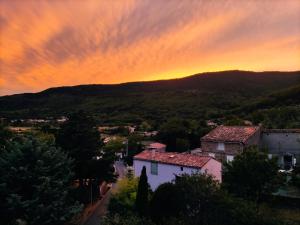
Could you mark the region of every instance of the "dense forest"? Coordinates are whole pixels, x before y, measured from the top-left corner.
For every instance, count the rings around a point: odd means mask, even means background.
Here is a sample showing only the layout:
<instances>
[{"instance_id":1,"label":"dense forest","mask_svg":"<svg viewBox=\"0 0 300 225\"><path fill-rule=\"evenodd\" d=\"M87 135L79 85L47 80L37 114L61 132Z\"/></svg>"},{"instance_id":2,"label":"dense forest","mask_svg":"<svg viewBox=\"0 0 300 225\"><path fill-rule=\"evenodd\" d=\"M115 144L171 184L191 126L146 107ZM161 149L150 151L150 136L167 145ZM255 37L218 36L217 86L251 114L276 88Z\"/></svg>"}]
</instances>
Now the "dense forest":
<instances>
[{"instance_id":1,"label":"dense forest","mask_svg":"<svg viewBox=\"0 0 300 225\"><path fill-rule=\"evenodd\" d=\"M40 118L65 116L74 111L83 110L96 117L103 124L135 124L147 121L155 125L174 117L179 117L187 119L226 121L250 120L256 123L263 123L269 127L300 127L300 71L294 72L259 72L237 71L216 72L199 74L179 79L144 82L138 82L110 85L83 85L71 87L63 87L51 88L38 93L20 94L0 97L0 117L15 119L20 118Z\"/></svg>"}]
</instances>

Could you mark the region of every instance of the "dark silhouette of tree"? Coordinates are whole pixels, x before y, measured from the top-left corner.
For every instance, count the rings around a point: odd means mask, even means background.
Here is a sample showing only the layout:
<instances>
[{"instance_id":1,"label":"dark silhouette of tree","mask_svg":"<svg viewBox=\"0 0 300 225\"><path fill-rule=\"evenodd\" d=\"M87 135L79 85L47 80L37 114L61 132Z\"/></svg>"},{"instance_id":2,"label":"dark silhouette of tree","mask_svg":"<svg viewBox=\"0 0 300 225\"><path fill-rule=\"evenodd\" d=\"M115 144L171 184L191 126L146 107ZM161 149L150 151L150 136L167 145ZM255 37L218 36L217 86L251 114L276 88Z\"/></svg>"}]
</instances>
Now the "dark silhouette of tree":
<instances>
[{"instance_id":1,"label":"dark silhouette of tree","mask_svg":"<svg viewBox=\"0 0 300 225\"><path fill-rule=\"evenodd\" d=\"M0 151L2 148L6 148L5 147L9 142L9 141L12 137L13 136L11 131L1 123L0 124Z\"/></svg>"},{"instance_id":2,"label":"dark silhouette of tree","mask_svg":"<svg viewBox=\"0 0 300 225\"><path fill-rule=\"evenodd\" d=\"M208 225L254 225L269 224L261 220L257 214L253 203L237 199L229 195L221 189L219 183L214 180L211 176L204 174L195 174L190 176L186 175L176 178L175 183L168 183L160 185L155 191L150 202L150 213L151 219L158 225L171 224L170 221L174 221L174 224L197 225L201 224Z\"/></svg>"},{"instance_id":3,"label":"dark silhouette of tree","mask_svg":"<svg viewBox=\"0 0 300 225\"><path fill-rule=\"evenodd\" d=\"M182 199L182 195L180 194L178 189L176 185L172 183L165 183L161 185L155 190L155 191L151 199L149 209L150 209L150 213L151 219L157 223L158 223L164 219L164 220L168 220L169 218L176 217L181 213L183 208Z\"/></svg>"},{"instance_id":4,"label":"dark silhouette of tree","mask_svg":"<svg viewBox=\"0 0 300 225\"><path fill-rule=\"evenodd\" d=\"M81 111L72 114L67 122L61 126L56 139L57 145L61 147L70 157L74 159L74 166L75 178L79 180L79 190L78 197L82 202L86 202L90 201L90 192L92 188L96 198L99 196L99 188L96 187L103 181L109 181L107 182L115 181L116 176L114 172L113 164L116 159L115 152L101 150L102 144L96 122L92 117Z\"/></svg>"},{"instance_id":5,"label":"dark silhouette of tree","mask_svg":"<svg viewBox=\"0 0 300 225\"><path fill-rule=\"evenodd\" d=\"M143 151L143 148L142 143L143 137L139 135L133 134L132 134L128 136L128 146L125 146L126 151L127 155L125 159L125 162L130 166L134 165L133 164L133 159L134 155L135 155Z\"/></svg>"},{"instance_id":6,"label":"dark silhouette of tree","mask_svg":"<svg viewBox=\"0 0 300 225\"><path fill-rule=\"evenodd\" d=\"M145 165L142 169L140 179L139 177L138 189L136 199L136 209L140 216L146 216L148 213L148 197L149 187L147 179L146 169Z\"/></svg>"},{"instance_id":7,"label":"dark silhouette of tree","mask_svg":"<svg viewBox=\"0 0 300 225\"><path fill-rule=\"evenodd\" d=\"M100 134L97 129L96 123L93 118L84 113L85 112L80 111L70 115L69 120L61 126L61 128L56 139L57 144L65 151L74 159L75 170L75 174L76 178L81 179L86 178L88 172L86 171L87 163L90 160L95 156L100 153L101 142L100 141Z\"/></svg>"},{"instance_id":8,"label":"dark silhouette of tree","mask_svg":"<svg viewBox=\"0 0 300 225\"><path fill-rule=\"evenodd\" d=\"M71 195L73 175L72 169L72 160L62 151L54 147L54 143L50 144L33 137L26 137L19 141L13 141L7 149L1 151L0 158L0 220L0 224L19 224L21 223L33 225L56 225L65 224L75 214L82 210L78 203L73 200Z\"/></svg>"},{"instance_id":9,"label":"dark silhouette of tree","mask_svg":"<svg viewBox=\"0 0 300 225\"><path fill-rule=\"evenodd\" d=\"M275 158L269 159L265 152L261 151L256 147L250 147L244 151L241 155L236 156L234 160L229 163L225 163L223 173L223 184L226 189L231 193L239 197L249 200L254 201L257 205L264 194L270 194L277 189L279 184L281 180L278 172L277 159Z\"/></svg>"},{"instance_id":10,"label":"dark silhouette of tree","mask_svg":"<svg viewBox=\"0 0 300 225\"><path fill-rule=\"evenodd\" d=\"M183 152L188 150L192 148L198 147L200 144L200 137L207 133L210 129L207 126L205 121L186 120L179 118L172 118L166 122L161 125L159 132L158 137L161 141L167 145L166 151L170 151Z\"/></svg>"}]
</instances>

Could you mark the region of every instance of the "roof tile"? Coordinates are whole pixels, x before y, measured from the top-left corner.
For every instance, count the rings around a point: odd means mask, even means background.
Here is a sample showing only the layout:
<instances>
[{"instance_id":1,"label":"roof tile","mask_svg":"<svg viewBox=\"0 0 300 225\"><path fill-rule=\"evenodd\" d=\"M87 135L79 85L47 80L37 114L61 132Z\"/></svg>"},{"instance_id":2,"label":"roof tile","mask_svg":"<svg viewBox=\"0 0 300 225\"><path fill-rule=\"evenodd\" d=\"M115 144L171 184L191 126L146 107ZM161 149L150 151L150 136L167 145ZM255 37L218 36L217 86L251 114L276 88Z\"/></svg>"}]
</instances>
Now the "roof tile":
<instances>
[{"instance_id":1,"label":"roof tile","mask_svg":"<svg viewBox=\"0 0 300 225\"><path fill-rule=\"evenodd\" d=\"M147 161L154 161L163 163L176 165L190 167L202 168L212 157L207 156L191 155L193 154L184 153L168 152L164 152L150 151L146 150L142 152L133 157L135 159Z\"/></svg>"},{"instance_id":2,"label":"roof tile","mask_svg":"<svg viewBox=\"0 0 300 225\"><path fill-rule=\"evenodd\" d=\"M258 126L218 126L213 130L200 139L206 141L214 141L233 142L239 142L243 143L245 142L261 128Z\"/></svg>"}]
</instances>

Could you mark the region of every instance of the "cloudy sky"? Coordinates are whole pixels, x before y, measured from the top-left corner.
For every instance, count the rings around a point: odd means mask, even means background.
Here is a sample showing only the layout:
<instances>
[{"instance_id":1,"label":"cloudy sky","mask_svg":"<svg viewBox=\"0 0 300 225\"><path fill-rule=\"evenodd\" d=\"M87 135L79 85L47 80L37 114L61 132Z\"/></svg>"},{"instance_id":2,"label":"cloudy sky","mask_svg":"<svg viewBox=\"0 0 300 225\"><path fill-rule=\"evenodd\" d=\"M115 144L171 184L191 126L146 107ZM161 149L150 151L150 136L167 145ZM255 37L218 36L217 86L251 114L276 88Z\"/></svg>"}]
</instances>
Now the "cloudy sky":
<instances>
[{"instance_id":1,"label":"cloudy sky","mask_svg":"<svg viewBox=\"0 0 300 225\"><path fill-rule=\"evenodd\" d=\"M184 0L115 0L111 1L107 0L53 0L49 1L35 0L0 0L0 95L27 92L34 92L55 86L95 83L117 83L133 81L176 78L200 72L236 69L260 71L267 70L300 70L300 0Z\"/></svg>"}]
</instances>

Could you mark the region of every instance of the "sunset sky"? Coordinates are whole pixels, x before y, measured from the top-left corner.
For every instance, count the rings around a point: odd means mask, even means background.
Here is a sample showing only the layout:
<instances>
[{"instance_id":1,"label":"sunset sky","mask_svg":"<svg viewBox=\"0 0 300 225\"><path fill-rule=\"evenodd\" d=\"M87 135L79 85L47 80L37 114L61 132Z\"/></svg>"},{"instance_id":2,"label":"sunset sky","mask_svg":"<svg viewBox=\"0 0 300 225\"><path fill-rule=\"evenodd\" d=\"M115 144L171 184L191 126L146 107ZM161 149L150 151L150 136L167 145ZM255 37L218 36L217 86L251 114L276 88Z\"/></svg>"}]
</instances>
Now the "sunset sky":
<instances>
[{"instance_id":1,"label":"sunset sky","mask_svg":"<svg viewBox=\"0 0 300 225\"><path fill-rule=\"evenodd\" d=\"M260 71L267 70L276 70L287 71L300 70L300 0L196 0L148 0L74 0L70 1L62 0L43 1L39 0L0 0L1 11L0 16L0 95L27 92L36 92L50 87L94 83L117 83L134 81L175 78L206 71L215 71L235 69Z\"/></svg>"}]
</instances>

